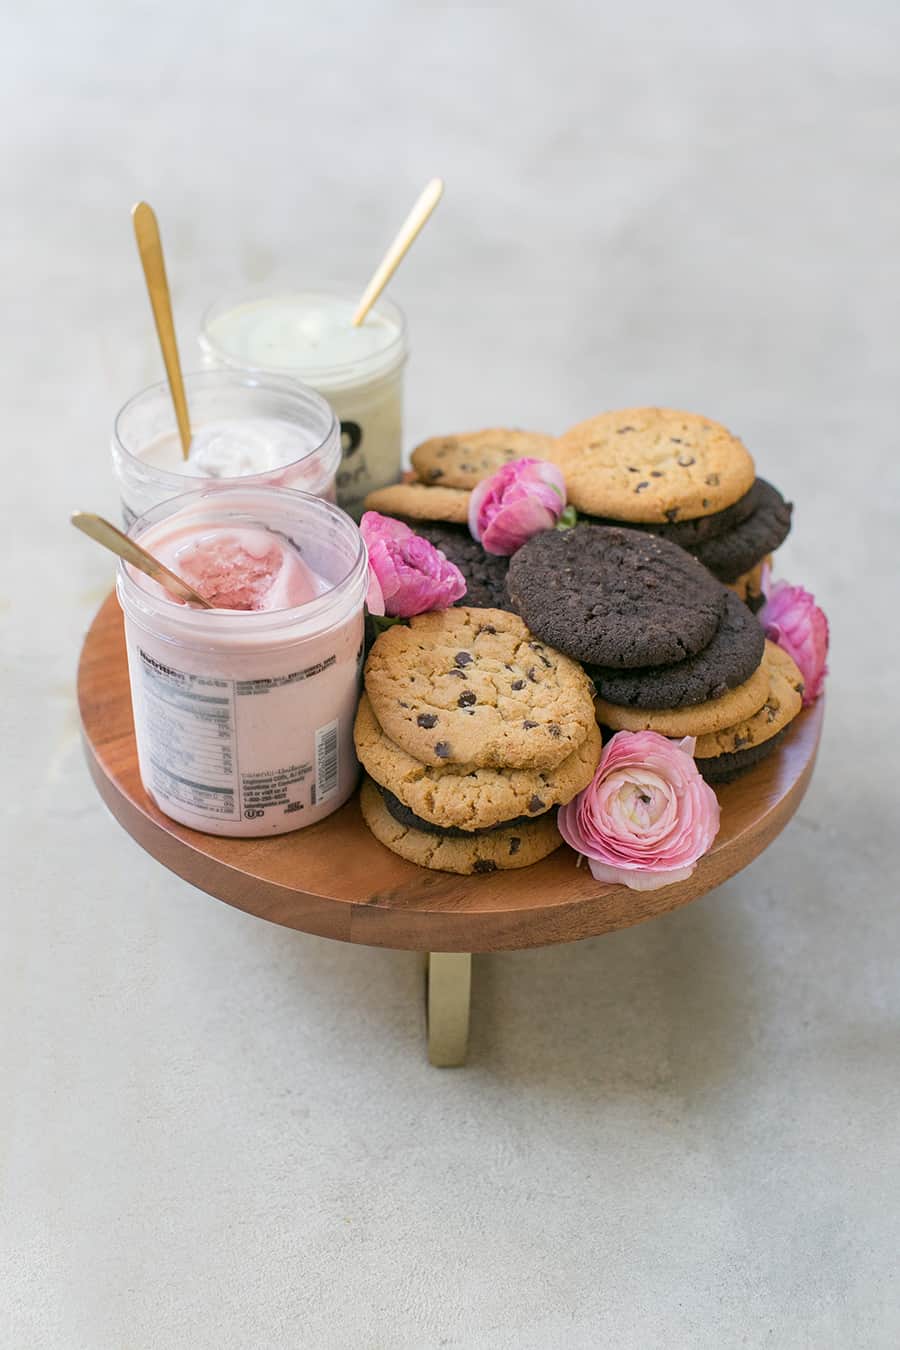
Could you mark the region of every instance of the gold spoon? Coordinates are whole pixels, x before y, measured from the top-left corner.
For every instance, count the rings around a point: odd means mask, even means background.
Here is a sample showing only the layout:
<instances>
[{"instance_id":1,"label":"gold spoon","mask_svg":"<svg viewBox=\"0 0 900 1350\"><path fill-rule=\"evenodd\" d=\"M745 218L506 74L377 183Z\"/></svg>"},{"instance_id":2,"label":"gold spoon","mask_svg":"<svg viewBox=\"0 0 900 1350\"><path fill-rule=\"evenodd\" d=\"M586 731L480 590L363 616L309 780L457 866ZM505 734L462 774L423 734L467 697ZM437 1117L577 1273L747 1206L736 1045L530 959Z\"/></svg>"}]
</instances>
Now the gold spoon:
<instances>
[{"instance_id":1,"label":"gold spoon","mask_svg":"<svg viewBox=\"0 0 900 1350\"><path fill-rule=\"evenodd\" d=\"M391 244L367 286L352 319L352 326L361 325L434 210L443 194L444 184L440 178L433 178L425 187Z\"/></svg>"},{"instance_id":2,"label":"gold spoon","mask_svg":"<svg viewBox=\"0 0 900 1350\"><path fill-rule=\"evenodd\" d=\"M176 574L170 570L139 544L101 516L88 512L75 511L70 518L71 523L89 537L152 578L177 598L207 609L213 609L213 605Z\"/></svg>"},{"instance_id":3,"label":"gold spoon","mask_svg":"<svg viewBox=\"0 0 900 1350\"><path fill-rule=\"evenodd\" d=\"M188 459L191 442L191 430L172 312L170 294L157 218L150 205L142 201L134 206L132 212L133 226L174 406L184 460Z\"/></svg>"}]
</instances>

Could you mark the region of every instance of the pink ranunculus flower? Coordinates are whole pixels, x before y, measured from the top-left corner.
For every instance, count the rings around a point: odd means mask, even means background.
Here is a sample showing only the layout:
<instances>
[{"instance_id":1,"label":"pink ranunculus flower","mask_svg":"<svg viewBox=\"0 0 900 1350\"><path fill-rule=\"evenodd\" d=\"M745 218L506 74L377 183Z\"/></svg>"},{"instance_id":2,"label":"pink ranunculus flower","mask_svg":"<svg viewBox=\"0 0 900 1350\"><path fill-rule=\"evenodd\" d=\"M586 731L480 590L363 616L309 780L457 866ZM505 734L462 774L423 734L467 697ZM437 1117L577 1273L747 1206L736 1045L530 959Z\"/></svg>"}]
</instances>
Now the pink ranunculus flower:
<instances>
[{"instance_id":1,"label":"pink ranunculus flower","mask_svg":"<svg viewBox=\"0 0 900 1350\"><path fill-rule=\"evenodd\" d=\"M511 555L534 534L554 527L566 506L566 490L563 475L557 466L546 461L525 457L506 464L475 487L470 496L468 519L470 531L489 554Z\"/></svg>"},{"instance_id":2,"label":"pink ranunculus flower","mask_svg":"<svg viewBox=\"0 0 900 1350\"><path fill-rule=\"evenodd\" d=\"M557 816L561 835L575 850L587 857L594 879L625 885L636 890L652 890L689 878L699 858L709 849L719 829L720 809L714 790L702 779L693 757L695 739L689 737L677 742L650 731L619 732L605 745L594 780L568 805L561 807Z\"/></svg>"},{"instance_id":3,"label":"pink ranunculus flower","mask_svg":"<svg viewBox=\"0 0 900 1350\"><path fill-rule=\"evenodd\" d=\"M825 614L816 604L813 596L802 587L780 581L765 588L766 600L758 615L767 636L791 656L800 671L804 681L803 706L810 706L821 693L827 671L826 663L829 641L829 626Z\"/></svg>"},{"instance_id":4,"label":"pink ranunculus flower","mask_svg":"<svg viewBox=\"0 0 900 1350\"><path fill-rule=\"evenodd\" d=\"M405 618L431 610L446 609L465 594L467 587L461 572L430 542L418 536L402 522L375 512L365 512L360 523L360 531L367 546L369 561L369 584L366 602L370 613Z\"/></svg>"}]
</instances>

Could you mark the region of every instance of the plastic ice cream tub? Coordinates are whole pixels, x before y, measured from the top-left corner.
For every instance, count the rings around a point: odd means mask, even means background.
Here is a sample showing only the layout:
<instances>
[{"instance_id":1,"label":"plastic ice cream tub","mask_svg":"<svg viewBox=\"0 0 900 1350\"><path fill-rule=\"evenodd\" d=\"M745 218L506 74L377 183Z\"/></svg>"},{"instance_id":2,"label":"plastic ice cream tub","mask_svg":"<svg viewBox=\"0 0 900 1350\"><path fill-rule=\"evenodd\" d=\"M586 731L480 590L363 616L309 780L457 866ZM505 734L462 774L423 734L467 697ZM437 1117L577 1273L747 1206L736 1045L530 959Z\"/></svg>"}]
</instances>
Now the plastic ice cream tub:
<instances>
[{"instance_id":1,"label":"plastic ice cream tub","mask_svg":"<svg viewBox=\"0 0 900 1350\"><path fill-rule=\"evenodd\" d=\"M121 563L116 589L123 612L140 773L145 789L165 815L191 828L226 836L259 836L284 833L319 821L340 807L352 794L359 774L351 733L360 689L367 568L366 547L353 521L337 507L311 495L280 488L230 486L189 493L159 505L135 521L129 532L217 607L210 610L179 603L150 578Z\"/></svg>"},{"instance_id":2,"label":"plastic ice cream tub","mask_svg":"<svg viewBox=\"0 0 900 1350\"><path fill-rule=\"evenodd\" d=\"M321 395L294 380L264 379L243 371L207 370L184 376L193 437L187 461L183 456L168 385L161 382L140 392L126 403L115 420L112 443L112 457L126 525L159 503L199 487L234 484L279 486L306 492L332 501L336 500L336 476L341 457L340 429L334 411Z\"/></svg>"},{"instance_id":3,"label":"plastic ice cream tub","mask_svg":"<svg viewBox=\"0 0 900 1350\"><path fill-rule=\"evenodd\" d=\"M337 479L337 500L343 508L358 518L367 492L397 481L401 468L403 373L408 354L406 323L400 307L381 297L361 325L354 327L351 321L360 297L335 287L287 288L266 287L224 297L205 313L199 342L206 361L214 365L301 380L327 398L340 420L343 457Z\"/></svg>"}]
</instances>

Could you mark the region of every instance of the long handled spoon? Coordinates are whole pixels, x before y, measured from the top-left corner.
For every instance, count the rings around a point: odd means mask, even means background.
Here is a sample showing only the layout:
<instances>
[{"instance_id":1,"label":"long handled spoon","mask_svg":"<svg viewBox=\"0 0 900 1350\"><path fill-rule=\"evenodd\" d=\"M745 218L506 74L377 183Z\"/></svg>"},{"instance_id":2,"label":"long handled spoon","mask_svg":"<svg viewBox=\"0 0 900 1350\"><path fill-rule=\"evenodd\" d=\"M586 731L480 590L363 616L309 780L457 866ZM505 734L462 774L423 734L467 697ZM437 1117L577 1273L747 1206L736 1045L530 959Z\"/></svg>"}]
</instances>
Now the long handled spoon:
<instances>
[{"instance_id":1,"label":"long handled spoon","mask_svg":"<svg viewBox=\"0 0 900 1350\"><path fill-rule=\"evenodd\" d=\"M191 440L191 430L172 312L170 294L157 218L150 205L142 200L132 210L133 226L174 406L184 460L188 459Z\"/></svg>"},{"instance_id":2,"label":"long handled spoon","mask_svg":"<svg viewBox=\"0 0 900 1350\"><path fill-rule=\"evenodd\" d=\"M177 575L136 542L104 518L93 513L77 511L70 516L71 523L89 537L151 577L178 599L209 609L215 607Z\"/></svg>"},{"instance_id":3,"label":"long handled spoon","mask_svg":"<svg viewBox=\"0 0 900 1350\"><path fill-rule=\"evenodd\" d=\"M384 289L437 205L443 193L444 184L440 178L433 178L425 187L391 244L367 286L352 319L353 326L360 326Z\"/></svg>"}]
</instances>

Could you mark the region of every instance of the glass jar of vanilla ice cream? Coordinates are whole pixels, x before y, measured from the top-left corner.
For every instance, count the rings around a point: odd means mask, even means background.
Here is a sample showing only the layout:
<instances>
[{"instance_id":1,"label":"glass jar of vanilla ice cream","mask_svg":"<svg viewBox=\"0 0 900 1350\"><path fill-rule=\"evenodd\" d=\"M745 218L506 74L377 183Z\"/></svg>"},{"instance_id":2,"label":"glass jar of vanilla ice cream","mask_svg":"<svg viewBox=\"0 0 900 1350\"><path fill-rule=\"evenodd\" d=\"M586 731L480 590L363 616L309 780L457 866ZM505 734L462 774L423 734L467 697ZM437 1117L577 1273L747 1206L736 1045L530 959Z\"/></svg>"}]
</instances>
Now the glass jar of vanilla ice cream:
<instances>
[{"instance_id":1,"label":"glass jar of vanilla ice cream","mask_svg":"<svg viewBox=\"0 0 900 1350\"><path fill-rule=\"evenodd\" d=\"M357 328L351 322L359 296L330 287L305 289L261 289L224 297L209 309L203 319L200 343L206 363L271 375L293 377L318 391L332 406L340 422L343 455L337 478L337 503L358 519L366 493L396 481L401 469L403 373L408 353L406 325L402 310L382 297Z\"/></svg>"}]
</instances>

